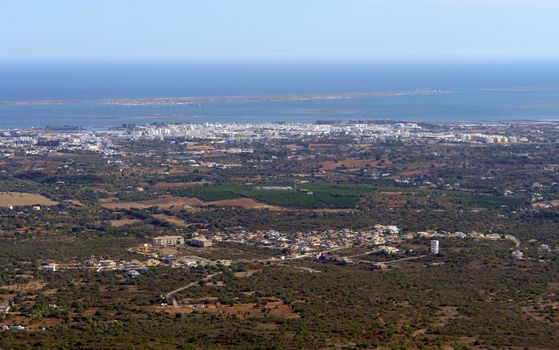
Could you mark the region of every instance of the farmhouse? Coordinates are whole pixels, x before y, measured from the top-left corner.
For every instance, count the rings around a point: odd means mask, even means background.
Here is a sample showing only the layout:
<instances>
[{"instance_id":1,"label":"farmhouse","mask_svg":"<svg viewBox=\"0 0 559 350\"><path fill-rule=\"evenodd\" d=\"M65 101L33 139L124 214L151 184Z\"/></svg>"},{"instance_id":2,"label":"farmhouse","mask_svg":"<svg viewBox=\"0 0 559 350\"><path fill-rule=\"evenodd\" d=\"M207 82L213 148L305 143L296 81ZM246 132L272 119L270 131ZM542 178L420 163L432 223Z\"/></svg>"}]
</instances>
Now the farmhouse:
<instances>
[{"instance_id":1,"label":"farmhouse","mask_svg":"<svg viewBox=\"0 0 559 350\"><path fill-rule=\"evenodd\" d=\"M100 262L99 260L98 268L101 269L112 269L116 268L116 262L113 260L101 260Z\"/></svg>"},{"instance_id":2,"label":"farmhouse","mask_svg":"<svg viewBox=\"0 0 559 350\"><path fill-rule=\"evenodd\" d=\"M191 245L193 246L200 247L205 248L203 247L208 247L212 246L212 244L211 240L210 240L205 237L201 236L202 237L193 238L190 242Z\"/></svg>"},{"instance_id":3,"label":"farmhouse","mask_svg":"<svg viewBox=\"0 0 559 350\"><path fill-rule=\"evenodd\" d=\"M155 246L171 246L184 245L185 243L184 237L180 236L161 236L157 237L152 238L152 245Z\"/></svg>"}]
</instances>

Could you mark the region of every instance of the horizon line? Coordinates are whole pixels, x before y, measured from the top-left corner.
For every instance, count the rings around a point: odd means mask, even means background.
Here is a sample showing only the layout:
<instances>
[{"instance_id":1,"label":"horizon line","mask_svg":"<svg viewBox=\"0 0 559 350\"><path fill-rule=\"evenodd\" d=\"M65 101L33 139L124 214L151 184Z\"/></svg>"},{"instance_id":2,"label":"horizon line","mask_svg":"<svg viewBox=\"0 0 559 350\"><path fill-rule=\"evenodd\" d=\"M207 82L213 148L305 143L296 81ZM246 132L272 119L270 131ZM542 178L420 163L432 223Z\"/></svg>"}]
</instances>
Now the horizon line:
<instances>
[{"instance_id":1,"label":"horizon line","mask_svg":"<svg viewBox=\"0 0 559 350\"><path fill-rule=\"evenodd\" d=\"M38 59L34 58L26 59L6 59L0 58L0 64L72 63L104 64L105 63L254 63L285 63L289 64L296 63L354 63L385 64L434 63L559 63L559 57L426 57L404 58L378 57L326 57L322 58L312 57L235 57L231 58L205 57L192 57L188 58L113 58L109 59L87 58L48 58Z\"/></svg>"}]
</instances>

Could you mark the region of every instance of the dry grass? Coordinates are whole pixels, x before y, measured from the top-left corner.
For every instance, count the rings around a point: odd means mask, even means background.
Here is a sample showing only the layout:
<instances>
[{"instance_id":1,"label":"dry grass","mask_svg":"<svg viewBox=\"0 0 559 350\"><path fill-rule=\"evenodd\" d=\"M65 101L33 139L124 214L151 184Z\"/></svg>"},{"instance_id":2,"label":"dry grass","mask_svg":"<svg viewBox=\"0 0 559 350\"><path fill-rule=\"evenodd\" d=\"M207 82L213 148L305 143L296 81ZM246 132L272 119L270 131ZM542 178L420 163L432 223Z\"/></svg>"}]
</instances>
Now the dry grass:
<instances>
[{"instance_id":1,"label":"dry grass","mask_svg":"<svg viewBox=\"0 0 559 350\"><path fill-rule=\"evenodd\" d=\"M181 219L176 217L163 214L157 214L153 216L160 220L165 221L177 226L182 227L187 227L190 225L185 222L185 221Z\"/></svg>"},{"instance_id":2,"label":"dry grass","mask_svg":"<svg viewBox=\"0 0 559 350\"><path fill-rule=\"evenodd\" d=\"M372 168L376 167L379 163L379 161L372 159L344 159L336 162L332 161L329 161L321 163L322 168L328 171L337 169L343 167L350 169L359 169L368 167Z\"/></svg>"},{"instance_id":3,"label":"dry grass","mask_svg":"<svg viewBox=\"0 0 559 350\"><path fill-rule=\"evenodd\" d=\"M234 273L234 277L239 278L247 278L252 276L253 275L262 271L262 269L251 269L246 271L236 272Z\"/></svg>"},{"instance_id":4,"label":"dry grass","mask_svg":"<svg viewBox=\"0 0 559 350\"><path fill-rule=\"evenodd\" d=\"M44 196L39 194L18 192L0 192L0 207L19 206L41 205L46 206L50 206L57 205L58 202L53 201L48 198Z\"/></svg>"},{"instance_id":5,"label":"dry grass","mask_svg":"<svg viewBox=\"0 0 559 350\"><path fill-rule=\"evenodd\" d=\"M197 198L187 197L181 197L166 196L152 200L123 202L105 202L101 204L108 209L130 209L134 208L139 209L144 209L155 206L164 209L169 209L178 207L181 208L185 206L201 207L210 205L214 206L231 207L240 207L252 209L275 209L279 210L283 208L273 206L258 202L253 199L247 198L214 201L210 202L205 202ZM178 220L181 220L181 225L186 225L182 220L169 216L161 216L161 219L177 224Z\"/></svg>"},{"instance_id":6,"label":"dry grass","mask_svg":"<svg viewBox=\"0 0 559 350\"><path fill-rule=\"evenodd\" d=\"M12 319L8 320L5 324L10 325L22 325L27 326L30 331L35 331L44 328L54 327L63 323L63 320L56 318L44 318L38 321L33 322L31 318L26 316L18 315Z\"/></svg>"},{"instance_id":7,"label":"dry grass","mask_svg":"<svg viewBox=\"0 0 559 350\"><path fill-rule=\"evenodd\" d=\"M40 282L28 282L30 283L22 284L16 284L10 285L0 286L0 290L4 290L9 292L18 293L23 293L35 291L39 290L45 287L46 283Z\"/></svg>"},{"instance_id":8,"label":"dry grass","mask_svg":"<svg viewBox=\"0 0 559 350\"><path fill-rule=\"evenodd\" d=\"M135 219L120 219L118 220L111 220L110 222L111 226L116 227L121 227L126 225L130 225L141 222L141 220Z\"/></svg>"},{"instance_id":9,"label":"dry grass","mask_svg":"<svg viewBox=\"0 0 559 350\"><path fill-rule=\"evenodd\" d=\"M263 305L259 305L254 303L236 303L232 305L225 305L218 302L206 303L201 302L184 305L172 306L163 306L155 305L146 307L145 310L155 312L160 311L172 314L188 314L196 311L206 313L217 313L229 317L233 316L242 319L246 319L263 317L267 314L275 318L288 319L299 319L300 315L298 314L280 300L276 298L269 298L267 302Z\"/></svg>"},{"instance_id":10,"label":"dry grass","mask_svg":"<svg viewBox=\"0 0 559 350\"><path fill-rule=\"evenodd\" d=\"M559 207L559 200L551 200L553 201L532 203L532 207L535 208L547 208L551 207L556 208L554 207Z\"/></svg>"},{"instance_id":11,"label":"dry grass","mask_svg":"<svg viewBox=\"0 0 559 350\"><path fill-rule=\"evenodd\" d=\"M280 300L275 298L271 298L263 307L253 303L245 303L247 304L240 303L232 305L217 305L218 310L222 315L233 316L243 319L250 318L255 318L263 316L266 313L273 317L284 319L297 319L301 316L298 314Z\"/></svg>"},{"instance_id":12,"label":"dry grass","mask_svg":"<svg viewBox=\"0 0 559 350\"><path fill-rule=\"evenodd\" d=\"M206 203L209 205L222 206L239 207L251 209L280 209L277 207L258 202L253 199L249 198L238 198L240 199L235 199L215 201Z\"/></svg>"},{"instance_id":13,"label":"dry grass","mask_svg":"<svg viewBox=\"0 0 559 350\"><path fill-rule=\"evenodd\" d=\"M448 324L449 321L453 319L461 317L457 307L451 306L444 306L440 308L442 315L438 318L437 322L433 324L433 326L438 327L442 327Z\"/></svg>"},{"instance_id":14,"label":"dry grass","mask_svg":"<svg viewBox=\"0 0 559 350\"><path fill-rule=\"evenodd\" d=\"M102 203L103 206L108 209L130 209L134 208L141 209L145 209L156 206L165 209L169 209L175 207L184 207L185 205L194 206L199 206L204 205L204 202L196 198L184 197L165 196L155 199L142 201L122 202L110 202Z\"/></svg>"}]
</instances>

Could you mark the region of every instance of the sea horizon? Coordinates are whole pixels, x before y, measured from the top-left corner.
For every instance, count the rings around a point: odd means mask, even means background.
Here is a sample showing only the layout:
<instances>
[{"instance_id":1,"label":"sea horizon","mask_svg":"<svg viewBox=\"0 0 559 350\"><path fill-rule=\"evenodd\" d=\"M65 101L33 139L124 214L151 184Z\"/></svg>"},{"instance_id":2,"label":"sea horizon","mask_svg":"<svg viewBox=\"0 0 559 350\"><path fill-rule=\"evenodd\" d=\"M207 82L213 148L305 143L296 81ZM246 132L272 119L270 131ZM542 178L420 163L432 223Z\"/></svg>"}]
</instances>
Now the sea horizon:
<instances>
[{"instance_id":1,"label":"sea horizon","mask_svg":"<svg viewBox=\"0 0 559 350\"><path fill-rule=\"evenodd\" d=\"M396 120L440 123L448 121L551 120L559 120L559 62L379 62L367 63L355 61L335 62L213 62L0 62L0 128L44 127L48 125L74 125L84 127L107 127L124 124L142 124L156 122L313 122L318 120ZM180 103L172 99L186 99Z\"/></svg>"}]
</instances>

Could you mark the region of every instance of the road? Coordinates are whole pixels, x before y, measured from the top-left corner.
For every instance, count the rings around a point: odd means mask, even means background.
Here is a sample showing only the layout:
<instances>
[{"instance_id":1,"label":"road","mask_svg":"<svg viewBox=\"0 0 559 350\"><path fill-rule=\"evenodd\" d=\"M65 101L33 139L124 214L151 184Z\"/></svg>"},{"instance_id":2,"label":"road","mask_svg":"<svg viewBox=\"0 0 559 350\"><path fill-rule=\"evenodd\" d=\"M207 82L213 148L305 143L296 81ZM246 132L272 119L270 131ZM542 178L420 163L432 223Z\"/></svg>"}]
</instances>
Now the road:
<instances>
[{"instance_id":1,"label":"road","mask_svg":"<svg viewBox=\"0 0 559 350\"><path fill-rule=\"evenodd\" d=\"M197 281L188 284L182 287L177 289L170 292L165 295L165 300L170 301L174 295L184 290L191 288L195 286L201 282L206 282L210 280L216 276L222 274L222 271L217 273L211 274ZM270 262L280 263L291 260L301 259L309 257L312 253L306 254L294 257L289 257L282 260L274 258L258 259L240 259L234 263L247 262L257 262L261 263ZM320 273L321 271L303 267L294 267L312 273ZM320 253L325 253L335 251L347 247L339 247L327 250ZM173 300L174 305L177 302Z\"/></svg>"},{"instance_id":2,"label":"road","mask_svg":"<svg viewBox=\"0 0 559 350\"><path fill-rule=\"evenodd\" d=\"M198 281L192 282L182 287L177 289L170 292L165 295L165 299L168 301L169 300L176 294L182 291L190 288L195 286L201 282L206 282L210 280L216 276L222 274L222 272L218 272L218 273L211 274L206 276Z\"/></svg>"},{"instance_id":3,"label":"road","mask_svg":"<svg viewBox=\"0 0 559 350\"><path fill-rule=\"evenodd\" d=\"M388 265L400 262L406 261L420 259L426 257L430 255L420 255L416 256L408 257L390 261L383 261L379 262L379 261L359 260L354 260L352 261L363 263L372 264L376 265L377 264L383 264Z\"/></svg>"},{"instance_id":4,"label":"road","mask_svg":"<svg viewBox=\"0 0 559 350\"><path fill-rule=\"evenodd\" d=\"M319 270L313 269L311 268L298 266L286 264L280 263L276 263L276 265L281 266L289 267L291 268L300 270L312 273L321 273L321 271Z\"/></svg>"},{"instance_id":5,"label":"road","mask_svg":"<svg viewBox=\"0 0 559 350\"><path fill-rule=\"evenodd\" d=\"M505 239L512 241L515 245L517 249L518 248L521 246L521 240L516 237L512 235L505 235Z\"/></svg>"}]
</instances>

